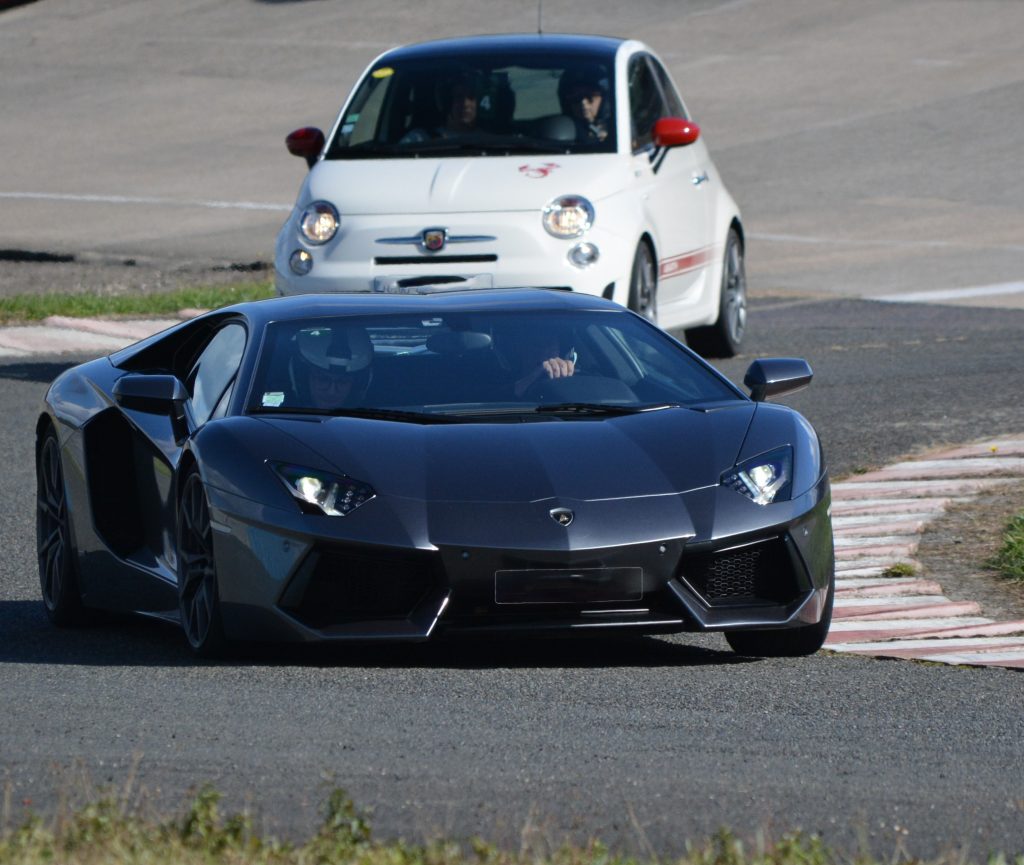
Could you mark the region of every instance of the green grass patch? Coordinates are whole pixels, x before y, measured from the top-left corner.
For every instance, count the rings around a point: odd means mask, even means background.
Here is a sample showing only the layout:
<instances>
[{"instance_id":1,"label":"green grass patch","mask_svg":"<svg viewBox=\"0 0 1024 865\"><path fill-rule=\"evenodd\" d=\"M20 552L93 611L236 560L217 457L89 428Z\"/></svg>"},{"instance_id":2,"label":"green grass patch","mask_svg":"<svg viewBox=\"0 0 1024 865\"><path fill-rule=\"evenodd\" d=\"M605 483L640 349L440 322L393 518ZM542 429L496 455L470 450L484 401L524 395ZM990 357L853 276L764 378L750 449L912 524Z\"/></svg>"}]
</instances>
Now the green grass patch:
<instances>
[{"instance_id":1,"label":"green grass patch","mask_svg":"<svg viewBox=\"0 0 1024 865\"><path fill-rule=\"evenodd\" d=\"M885 569L882 573L882 577L908 577L916 574L916 567L912 564L905 562L897 562Z\"/></svg>"},{"instance_id":2,"label":"green grass patch","mask_svg":"<svg viewBox=\"0 0 1024 865\"><path fill-rule=\"evenodd\" d=\"M616 853L601 843L555 846L525 843L514 852L480 839L463 842L440 840L424 844L374 841L367 815L357 809L343 791L335 790L327 801L322 824L308 840L290 843L263 837L255 831L248 814L222 815L219 793L205 787L191 803L182 817L165 821L144 819L126 814L124 799L113 795L46 822L34 815L16 827L0 829L0 865L106 865L111 862L126 865L316 865L599 865L893 865L922 865L901 850L897 856L879 859L863 853L848 855L835 852L816 835L794 831L771 842L761 835L747 844L724 829L705 841L686 844L687 853L681 858L632 857ZM929 861L927 865L973 865L964 853L956 852ZM1024 856L1009 857L999 854L980 860L988 865L1024 865Z\"/></svg>"},{"instance_id":3,"label":"green grass patch","mask_svg":"<svg viewBox=\"0 0 1024 865\"><path fill-rule=\"evenodd\" d=\"M1024 511L1014 517L1008 524L1003 536L1003 545L996 555L988 563L989 567L993 568L1006 578L1017 582L1024 583Z\"/></svg>"},{"instance_id":4,"label":"green grass patch","mask_svg":"<svg viewBox=\"0 0 1024 865\"><path fill-rule=\"evenodd\" d=\"M235 303L272 297L275 293L272 284L268 281L242 283L226 286L203 286L183 288L171 291L145 294L110 294L88 293L60 294L23 294L0 298L0 322L15 323L38 321L52 315L79 317L108 316L157 316L171 314L186 308L211 309Z\"/></svg>"}]
</instances>

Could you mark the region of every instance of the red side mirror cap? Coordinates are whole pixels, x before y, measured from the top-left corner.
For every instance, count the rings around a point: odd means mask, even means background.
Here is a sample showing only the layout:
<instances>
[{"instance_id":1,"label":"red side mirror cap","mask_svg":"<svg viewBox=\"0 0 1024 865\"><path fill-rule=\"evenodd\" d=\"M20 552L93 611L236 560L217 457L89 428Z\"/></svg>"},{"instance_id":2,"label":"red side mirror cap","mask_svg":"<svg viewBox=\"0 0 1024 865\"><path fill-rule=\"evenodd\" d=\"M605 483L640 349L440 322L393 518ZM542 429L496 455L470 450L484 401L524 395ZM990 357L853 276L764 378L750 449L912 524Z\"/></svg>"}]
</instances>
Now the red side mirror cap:
<instances>
[{"instance_id":1,"label":"red side mirror cap","mask_svg":"<svg viewBox=\"0 0 1024 865\"><path fill-rule=\"evenodd\" d=\"M660 119L655 123L653 138L654 144L658 147L672 147L689 145L695 142L701 133L698 125L692 121L681 118L669 117Z\"/></svg>"},{"instance_id":2,"label":"red side mirror cap","mask_svg":"<svg viewBox=\"0 0 1024 865\"><path fill-rule=\"evenodd\" d=\"M313 166L324 145L325 139L323 132L319 129L314 127L305 127L294 131L286 137L286 146L291 154L305 159L309 167Z\"/></svg>"}]
</instances>

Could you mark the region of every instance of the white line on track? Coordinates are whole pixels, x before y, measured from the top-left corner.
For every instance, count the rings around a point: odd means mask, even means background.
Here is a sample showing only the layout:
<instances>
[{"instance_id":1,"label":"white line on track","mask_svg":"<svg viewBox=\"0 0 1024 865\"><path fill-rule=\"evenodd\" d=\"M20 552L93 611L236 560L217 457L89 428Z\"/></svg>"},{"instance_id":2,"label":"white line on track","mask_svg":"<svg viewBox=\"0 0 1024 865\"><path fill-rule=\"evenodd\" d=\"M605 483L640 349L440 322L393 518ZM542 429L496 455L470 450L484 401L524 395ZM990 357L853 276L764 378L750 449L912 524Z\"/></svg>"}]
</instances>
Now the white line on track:
<instances>
[{"instance_id":1,"label":"white line on track","mask_svg":"<svg viewBox=\"0 0 1024 865\"><path fill-rule=\"evenodd\" d=\"M863 299L893 303L920 303L994 296L1018 294L1024 293L1024 281L951 289L933 290L877 296L867 296Z\"/></svg>"},{"instance_id":2,"label":"white line on track","mask_svg":"<svg viewBox=\"0 0 1024 865\"><path fill-rule=\"evenodd\" d=\"M185 207L197 207L211 209L233 209L259 211L286 212L292 210L290 205L262 202L190 199L179 199L151 196L139 196L43 193L39 192L0 192L0 199L22 200L58 201L65 202Z\"/></svg>"},{"instance_id":3,"label":"white line on track","mask_svg":"<svg viewBox=\"0 0 1024 865\"><path fill-rule=\"evenodd\" d=\"M762 241L819 245L855 247L880 247L942 249L980 248L1024 252L1024 245L1016 244L980 244L958 241L936 240L913 241L909 240L875 239L858 239L755 232L748 235L753 239Z\"/></svg>"}]
</instances>

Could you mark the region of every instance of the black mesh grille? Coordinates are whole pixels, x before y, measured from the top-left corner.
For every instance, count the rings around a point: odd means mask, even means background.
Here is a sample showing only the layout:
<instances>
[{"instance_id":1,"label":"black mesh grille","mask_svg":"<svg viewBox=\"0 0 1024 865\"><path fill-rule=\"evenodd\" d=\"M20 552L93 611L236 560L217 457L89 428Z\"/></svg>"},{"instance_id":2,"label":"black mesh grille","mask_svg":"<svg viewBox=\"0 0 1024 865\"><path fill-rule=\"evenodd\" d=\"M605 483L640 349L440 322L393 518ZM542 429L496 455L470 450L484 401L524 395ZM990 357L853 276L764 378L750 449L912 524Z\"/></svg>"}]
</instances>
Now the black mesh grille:
<instances>
[{"instance_id":1,"label":"black mesh grille","mask_svg":"<svg viewBox=\"0 0 1024 865\"><path fill-rule=\"evenodd\" d=\"M494 254L455 254L451 255L425 255L403 256L376 256L373 264L382 265L416 265L474 263L485 263L497 261L498 257Z\"/></svg>"},{"instance_id":2,"label":"black mesh grille","mask_svg":"<svg viewBox=\"0 0 1024 865\"><path fill-rule=\"evenodd\" d=\"M682 576L710 605L725 605L741 603L785 603L794 598L798 592L792 561L783 539L778 538L768 541L718 553L683 557Z\"/></svg>"},{"instance_id":3,"label":"black mesh grille","mask_svg":"<svg viewBox=\"0 0 1024 865\"><path fill-rule=\"evenodd\" d=\"M314 552L298 572L282 598L281 606L311 627L319 629L360 620L398 620L407 618L430 591L441 583L433 556L378 556L328 549Z\"/></svg>"}]
</instances>

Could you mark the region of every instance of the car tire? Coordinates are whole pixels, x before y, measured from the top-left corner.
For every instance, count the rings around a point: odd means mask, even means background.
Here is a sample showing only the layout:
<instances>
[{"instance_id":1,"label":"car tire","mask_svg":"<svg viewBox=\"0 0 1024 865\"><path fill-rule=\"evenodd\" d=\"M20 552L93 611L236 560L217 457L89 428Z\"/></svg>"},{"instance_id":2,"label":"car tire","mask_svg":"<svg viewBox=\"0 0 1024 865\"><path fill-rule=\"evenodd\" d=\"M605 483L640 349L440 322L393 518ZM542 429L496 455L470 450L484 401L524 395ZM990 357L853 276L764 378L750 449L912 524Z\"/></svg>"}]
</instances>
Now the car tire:
<instances>
[{"instance_id":1,"label":"car tire","mask_svg":"<svg viewBox=\"0 0 1024 865\"><path fill-rule=\"evenodd\" d=\"M831 623L835 591L835 579L834 574L830 578L827 597L821 619L815 624L796 628L775 630L755 630L726 632L725 636L730 647L738 654L746 656L773 657L800 657L814 654L824 645Z\"/></svg>"},{"instance_id":2,"label":"car tire","mask_svg":"<svg viewBox=\"0 0 1024 865\"><path fill-rule=\"evenodd\" d=\"M657 325L657 276L653 254L649 245L642 240L637 247L631 272L630 286L628 302L629 309Z\"/></svg>"},{"instance_id":3,"label":"car tire","mask_svg":"<svg viewBox=\"0 0 1024 865\"><path fill-rule=\"evenodd\" d=\"M723 262L719 301L718 319L713 325L685 330L686 340L689 347L704 357L727 358L735 356L740 350L746 329L747 307L747 293L743 244L735 228L730 228L727 237Z\"/></svg>"},{"instance_id":4,"label":"car tire","mask_svg":"<svg viewBox=\"0 0 1024 865\"><path fill-rule=\"evenodd\" d=\"M45 434L37 458L37 554L41 591L46 613L53 624L64 627L86 623L88 616L81 599L76 562L77 556L71 533L67 491L58 439L54 429L50 427Z\"/></svg>"},{"instance_id":5,"label":"car tire","mask_svg":"<svg viewBox=\"0 0 1024 865\"><path fill-rule=\"evenodd\" d=\"M176 539L178 587L180 619L187 640L194 653L201 657L212 658L224 654L227 644L221 616L219 593L208 498L199 472L194 467L185 475L178 507Z\"/></svg>"}]
</instances>

